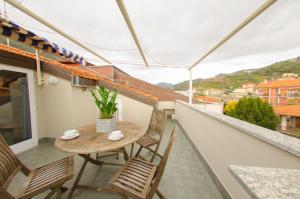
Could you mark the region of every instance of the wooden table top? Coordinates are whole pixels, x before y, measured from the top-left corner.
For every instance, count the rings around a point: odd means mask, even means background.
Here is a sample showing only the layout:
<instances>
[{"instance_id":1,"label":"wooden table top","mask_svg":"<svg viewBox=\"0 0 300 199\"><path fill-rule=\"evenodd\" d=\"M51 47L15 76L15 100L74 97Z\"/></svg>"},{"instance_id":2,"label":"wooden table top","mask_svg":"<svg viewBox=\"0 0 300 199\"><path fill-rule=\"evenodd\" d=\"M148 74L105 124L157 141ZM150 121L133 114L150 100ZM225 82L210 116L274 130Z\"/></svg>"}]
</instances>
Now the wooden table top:
<instances>
[{"instance_id":1,"label":"wooden table top","mask_svg":"<svg viewBox=\"0 0 300 199\"><path fill-rule=\"evenodd\" d=\"M88 154L93 153L110 151L114 150L119 149L125 146L133 143L139 139L144 133L142 128L134 123L128 122L116 122L116 130L121 130L124 135L123 139L115 141L108 140L108 133L96 133L96 124L87 125L78 129L80 133L80 137L70 140L64 140L57 138L55 142L55 146L60 150L72 153L81 154Z\"/></svg>"}]
</instances>

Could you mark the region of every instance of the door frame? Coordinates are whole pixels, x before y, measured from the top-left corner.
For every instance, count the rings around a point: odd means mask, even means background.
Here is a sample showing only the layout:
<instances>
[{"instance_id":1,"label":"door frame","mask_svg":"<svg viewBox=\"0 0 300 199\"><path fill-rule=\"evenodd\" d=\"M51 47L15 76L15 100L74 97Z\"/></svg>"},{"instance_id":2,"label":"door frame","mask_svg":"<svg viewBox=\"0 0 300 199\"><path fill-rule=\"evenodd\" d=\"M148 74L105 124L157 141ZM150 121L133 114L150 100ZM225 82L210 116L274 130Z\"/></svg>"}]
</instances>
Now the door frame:
<instances>
[{"instance_id":1,"label":"door frame","mask_svg":"<svg viewBox=\"0 0 300 199\"><path fill-rule=\"evenodd\" d=\"M32 138L13 145L9 147L16 153L19 153L34 147L38 145L37 123L37 121L36 102L35 81L34 74L33 70L18 67L4 64L0 64L0 69L3 70L8 70L18 72L25 73L27 77L28 88L29 96L30 116L31 126L31 130Z\"/></svg>"}]
</instances>

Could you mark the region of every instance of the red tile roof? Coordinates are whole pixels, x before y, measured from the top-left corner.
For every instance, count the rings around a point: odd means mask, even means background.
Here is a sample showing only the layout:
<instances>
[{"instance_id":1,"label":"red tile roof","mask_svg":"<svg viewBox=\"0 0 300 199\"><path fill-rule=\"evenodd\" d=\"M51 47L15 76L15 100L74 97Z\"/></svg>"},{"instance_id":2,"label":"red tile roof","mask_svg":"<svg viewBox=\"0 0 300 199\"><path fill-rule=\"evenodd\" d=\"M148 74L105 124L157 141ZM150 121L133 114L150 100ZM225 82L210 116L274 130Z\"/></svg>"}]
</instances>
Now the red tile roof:
<instances>
[{"instance_id":1,"label":"red tile roof","mask_svg":"<svg viewBox=\"0 0 300 199\"><path fill-rule=\"evenodd\" d=\"M198 96L196 97L195 97L198 101L203 102L214 103L219 102L219 99L211 97L205 96Z\"/></svg>"},{"instance_id":2,"label":"red tile roof","mask_svg":"<svg viewBox=\"0 0 300 199\"><path fill-rule=\"evenodd\" d=\"M97 72L87 67L80 67L80 65L71 63L61 63L57 61L46 58L41 56L40 58L42 62L47 63L56 67L58 67L71 72L71 74L89 79L95 80L104 85L110 87L110 88L119 90L121 93L125 93L127 96L132 97L143 102L153 105L158 102L158 98L157 97L153 95L143 91L119 82L114 82L103 74ZM0 44L0 50L15 54L21 56L33 59L35 60L36 58L35 54L31 53L15 48L2 44Z\"/></svg>"},{"instance_id":3,"label":"red tile roof","mask_svg":"<svg viewBox=\"0 0 300 199\"><path fill-rule=\"evenodd\" d=\"M292 87L300 87L300 79L291 79L287 80L279 80L268 82L262 82L256 87L259 88L275 88Z\"/></svg>"},{"instance_id":4,"label":"red tile roof","mask_svg":"<svg viewBox=\"0 0 300 199\"><path fill-rule=\"evenodd\" d=\"M289 116L293 116L300 117L300 105L285 105L283 106L275 106L273 107L276 114L278 115Z\"/></svg>"},{"instance_id":5,"label":"red tile roof","mask_svg":"<svg viewBox=\"0 0 300 199\"><path fill-rule=\"evenodd\" d=\"M72 74L87 78L89 79L98 80L99 78L96 74L90 71L87 71L79 69L71 65L64 64L57 61L52 60L41 56L40 58L42 62L43 62L54 65L63 69L70 71ZM2 44L0 44L0 50L12 53L26 57L33 59L37 59L36 58L35 54L24 51L16 48L10 47L6 45Z\"/></svg>"}]
</instances>

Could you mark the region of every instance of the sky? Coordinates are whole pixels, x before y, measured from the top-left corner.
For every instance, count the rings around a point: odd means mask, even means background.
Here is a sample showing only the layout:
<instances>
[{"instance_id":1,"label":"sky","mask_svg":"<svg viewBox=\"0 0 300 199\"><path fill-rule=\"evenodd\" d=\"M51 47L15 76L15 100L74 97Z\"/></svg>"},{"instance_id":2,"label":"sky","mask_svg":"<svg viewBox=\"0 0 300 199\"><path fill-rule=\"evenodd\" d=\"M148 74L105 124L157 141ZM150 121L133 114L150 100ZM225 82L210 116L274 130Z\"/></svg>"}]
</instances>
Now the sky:
<instances>
[{"instance_id":1,"label":"sky","mask_svg":"<svg viewBox=\"0 0 300 199\"><path fill-rule=\"evenodd\" d=\"M240 22L264 2L263 0L229 0L223 1L215 0L123 0L147 58L150 63L156 64L188 66L194 62L236 26ZM152 83L165 82L175 83L187 80L189 78L187 69L152 66L148 67L143 65L129 64L122 64L118 62L143 62L139 54L116 2L112 0L91 0L87 1L81 0L38 0L19 0L23 5L75 38L84 43L109 60L118 67L133 76ZM207 78L222 73L228 73L245 69L259 68L276 62L300 56L300 0L279 0L250 24L202 62L193 70L193 78ZM0 9L2 14L5 8L8 18L20 25L36 33L61 46L78 53L99 66L103 64L99 59L8 4L4 5L3 0L1 0Z\"/></svg>"}]
</instances>

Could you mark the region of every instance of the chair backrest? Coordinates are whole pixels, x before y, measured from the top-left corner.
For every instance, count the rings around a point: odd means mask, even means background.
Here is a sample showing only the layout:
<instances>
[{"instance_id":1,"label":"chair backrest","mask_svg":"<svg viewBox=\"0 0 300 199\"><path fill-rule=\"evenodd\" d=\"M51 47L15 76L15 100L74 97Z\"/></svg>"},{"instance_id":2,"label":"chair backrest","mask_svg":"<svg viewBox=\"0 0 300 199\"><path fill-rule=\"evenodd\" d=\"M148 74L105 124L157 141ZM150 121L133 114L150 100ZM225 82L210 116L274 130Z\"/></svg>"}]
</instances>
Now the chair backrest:
<instances>
[{"instance_id":1,"label":"chair backrest","mask_svg":"<svg viewBox=\"0 0 300 199\"><path fill-rule=\"evenodd\" d=\"M158 166L155 176L155 178L151 187L151 189L148 194L147 197L147 199L148 199L152 198L156 191L161 180L169 155L173 144L176 136L175 132L175 128L174 128L171 134L168 144L166 148L163 156Z\"/></svg>"},{"instance_id":2,"label":"chair backrest","mask_svg":"<svg viewBox=\"0 0 300 199\"><path fill-rule=\"evenodd\" d=\"M166 115L163 110L159 110L155 109L152 112L151 119L149 124L148 133L160 133L158 134L162 135L164 131L164 127L166 119Z\"/></svg>"},{"instance_id":3,"label":"chair backrest","mask_svg":"<svg viewBox=\"0 0 300 199\"><path fill-rule=\"evenodd\" d=\"M1 134L0 136L0 188L4 189L5 190L9 184L10 182L17 173L19 171L24 168L23 167L23 166L17 157L9 147Z\"/></svg>"}]
</instances>

